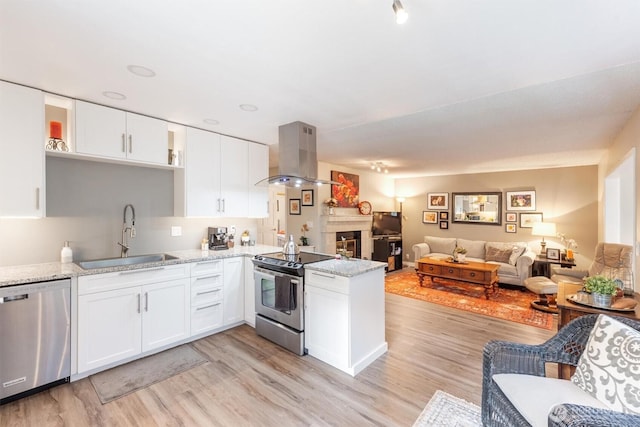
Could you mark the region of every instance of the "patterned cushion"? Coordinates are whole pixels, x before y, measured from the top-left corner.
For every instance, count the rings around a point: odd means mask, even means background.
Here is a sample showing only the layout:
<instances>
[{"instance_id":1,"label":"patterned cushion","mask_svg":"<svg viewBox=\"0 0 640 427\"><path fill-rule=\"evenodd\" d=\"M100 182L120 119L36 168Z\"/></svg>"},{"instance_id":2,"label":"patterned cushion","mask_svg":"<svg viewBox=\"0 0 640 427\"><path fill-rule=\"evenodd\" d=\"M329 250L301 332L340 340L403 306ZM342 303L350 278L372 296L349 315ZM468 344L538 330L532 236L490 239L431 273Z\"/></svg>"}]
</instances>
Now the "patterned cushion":
<instances>
[{"instance_id":1,"label":"patterned cushion","mask_svg":"<svg viewBox=\"0 0 640 427\"><path fill-rule=\"evenodd\" d=\"M508 263L515 266L519 257L526 251L527 245L522 243L516 243L518 244L514 244L512 248L512 252Z\"/></svg>"},{"instance_id":2,"label":"patterned cushion","mask_svg":"<svg viewBox=\"0 0 640 427\"><path fill-rule=\"evenodd\" d=\"M608 316L601 314L598 318L594 327L590 334L585 350L582 354L575 372L571 379L572 382L613 410L627 413L640 414L640 332Z\"/></svg>"},{"instance_id":3,"label":"patterned cushion","mask_svg":"<svg viewBox=\"0 0 640 427\"><path fill-rule=\"evenodd\" d=\"M494 261L502 263L509 263L509 260L512 253L512 248L506 248L500 247L490 244L486 244L486 261Z\"/></svg>"}]
</instances>

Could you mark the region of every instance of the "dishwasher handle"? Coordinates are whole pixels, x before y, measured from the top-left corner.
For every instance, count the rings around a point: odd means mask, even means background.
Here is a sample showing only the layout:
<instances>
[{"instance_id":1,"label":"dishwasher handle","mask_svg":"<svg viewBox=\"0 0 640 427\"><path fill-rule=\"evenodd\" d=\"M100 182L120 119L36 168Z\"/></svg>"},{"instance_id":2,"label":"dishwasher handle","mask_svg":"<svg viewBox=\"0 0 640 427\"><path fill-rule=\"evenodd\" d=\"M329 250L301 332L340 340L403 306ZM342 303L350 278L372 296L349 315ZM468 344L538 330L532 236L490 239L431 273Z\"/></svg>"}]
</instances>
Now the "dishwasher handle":
<instances>
[{"instance_id":1,"label":"dishwasher handle","mask_svg":"<svg viewBox=\"0 0 640 427\"><path fill-rule=\"evenodd\" d=\"M0 297L0 304L5 303L27 299L28 299L29 295L30 294L21 294L23 295L18 295L10 296Z\"/></svg>"}]
</instances>

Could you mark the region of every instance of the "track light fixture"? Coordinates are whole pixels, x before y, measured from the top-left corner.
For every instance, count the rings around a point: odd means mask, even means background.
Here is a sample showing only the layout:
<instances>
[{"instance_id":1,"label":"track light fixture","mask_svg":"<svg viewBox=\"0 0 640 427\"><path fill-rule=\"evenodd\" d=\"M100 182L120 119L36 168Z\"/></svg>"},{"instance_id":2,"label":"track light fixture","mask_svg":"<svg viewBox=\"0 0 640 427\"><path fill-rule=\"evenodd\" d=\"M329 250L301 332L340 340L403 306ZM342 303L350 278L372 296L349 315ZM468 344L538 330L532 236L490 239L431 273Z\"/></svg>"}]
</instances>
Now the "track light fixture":
<instances>
[{"instance_id":1,"label":"track light fixture","mask_svg":"<svg viewBox=\"0 0 640 427\"><path fill-rule=\"evenodd\" d=\"M376 171L380 173L388 173L388 169L384 163L380 162L374 162L372 163L371 164L371 169Z\"/></svg>"},{"instance_id":2,"label":"track light fixture","mask_svg":"<svg viewBox=\"0 0 640 427\"><path fill-rule=\"evenodd\" d=\"M406 22L408 18L408 15L403 6L400 0L394 0L393 3L392 7L396 16L396 20L397 24L402 24Z\"/></svg>"}]
</instances>

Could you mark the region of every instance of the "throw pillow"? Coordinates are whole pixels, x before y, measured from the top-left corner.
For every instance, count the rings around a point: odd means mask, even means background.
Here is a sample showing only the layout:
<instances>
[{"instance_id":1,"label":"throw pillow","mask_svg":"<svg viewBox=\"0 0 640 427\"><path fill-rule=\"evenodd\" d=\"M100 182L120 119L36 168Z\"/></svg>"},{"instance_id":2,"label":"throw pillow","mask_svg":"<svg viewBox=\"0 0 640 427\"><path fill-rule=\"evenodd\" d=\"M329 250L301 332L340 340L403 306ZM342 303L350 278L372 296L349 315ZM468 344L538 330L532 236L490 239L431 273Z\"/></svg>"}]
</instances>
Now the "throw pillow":
<instances>
[{"instance_id":1,"label":"throw pillow","mask_svg":"<svg viewBox=\"0 0 640 427\"><path fill-rule=\"evenodd\" d=\"M512 249L512 252L508 263L515 266L519 257L525 252L526 248L526 246L518 245L514 245Z\"/></svg>"},{"instance_id":2,"label":"throw pillow","mask_svg":"<svg viewBox=\"0 0 640 427\"><path fill-rule=\"evenodd\" d=\"M493 261L503 263L509 263L509 260L512 253L512 249L505 249L487 245L486 252L486 261Z\"/></svg>"},{"instance_id":3,"label":"throw pillow","mask_svg":"<svg viewBox=\"0 0 640 427\"><path fill-rule=\"evenodd\" d=\"M579 360L575 373L571 378L572 382L585 391L613 410L627 413L640 414L640 332L608 316L600 314L591 332L585 349Z\"/></svg>"}]
</instances>

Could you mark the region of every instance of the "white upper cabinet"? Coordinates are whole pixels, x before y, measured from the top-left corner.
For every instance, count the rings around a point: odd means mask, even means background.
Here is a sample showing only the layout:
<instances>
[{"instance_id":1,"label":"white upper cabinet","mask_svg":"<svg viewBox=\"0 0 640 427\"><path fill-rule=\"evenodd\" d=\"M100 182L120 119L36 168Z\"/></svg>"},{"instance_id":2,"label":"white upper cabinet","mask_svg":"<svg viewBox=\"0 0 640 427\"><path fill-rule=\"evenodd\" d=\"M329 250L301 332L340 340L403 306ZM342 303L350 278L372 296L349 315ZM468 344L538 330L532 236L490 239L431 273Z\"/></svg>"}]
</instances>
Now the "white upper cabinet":
<instances>
[{"instance_id":1,"label":"white upper cabinet","mask_svg":"<svg viewBox=\"0 0 640 427\"><path fill-rule=\"evenodd\" d=\"M183 193L176 197L176 214L194 217L248 217L249 196L248 191L248 171L249 167L248 156L249 142L197 129L187 128L185 154L186 160L183 189L179 189L180 184L176 185L175 192L182 191Z\"/></svg>"},{"instance_id":2,"label":"white upper cabinet","mask_svg":"<svg viewBox=\"0 0 640 427\"><path fill-rule=\"evenodd\" d=\"M256 183L268 177L269 150L268 146L254 143L249 143L249 172L248 190L249 196L249 217L258 218L266 218L269 216L268 207L269 190L267 185L255 186Z\"/></svg>"},{"instance_id":3,"label":"white upper cabinet","mask_svg":"<svg viewBox=\"0 0 640 427\"><path fill-rule=\"evenodd\" d=\"M0 177L4 183L0 192L0 216L19 217L44 217L44 164L45 160L44 147L45 142L44 125L44 95L41 91L5 82L0 81L0 129L2 129L2 138L0 138L0 148L4 154L0 159Z\"/></svg>"},{"instance_id":4,"label":"white upper cabinet","mask_svg":"<svg viewBox=\"0 0 640 427\"><path fill-rule=\"evenodd\" d=\"M168 164L168 123L161 120L81 101L76 101L76 149L77 153L117 159L123 159L156 164Z\"/></svg>"}]
</instances>

